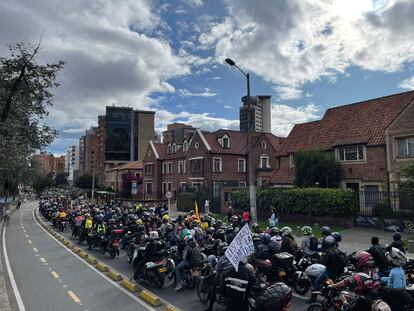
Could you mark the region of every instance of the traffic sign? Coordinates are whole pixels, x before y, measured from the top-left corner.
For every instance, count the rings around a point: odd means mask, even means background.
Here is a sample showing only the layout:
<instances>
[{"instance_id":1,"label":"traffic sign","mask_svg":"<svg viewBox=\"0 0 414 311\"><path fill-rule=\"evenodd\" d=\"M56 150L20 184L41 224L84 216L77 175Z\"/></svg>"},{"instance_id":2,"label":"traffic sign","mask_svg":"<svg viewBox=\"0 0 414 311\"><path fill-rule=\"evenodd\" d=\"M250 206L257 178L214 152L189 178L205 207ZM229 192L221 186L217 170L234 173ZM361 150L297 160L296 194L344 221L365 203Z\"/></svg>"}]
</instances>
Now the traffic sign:
<instances>
[{"instance_id":1,"label":"traffic sign","mask_svg":"<svg viewBox=\"0 0 414 311\"><path fill-rule=\"evenodd\" d=\"M165 194L165 195L167 199L171 199L173 197L173 193L171 191L167 191Z\"/></svg>"}]
</instances>

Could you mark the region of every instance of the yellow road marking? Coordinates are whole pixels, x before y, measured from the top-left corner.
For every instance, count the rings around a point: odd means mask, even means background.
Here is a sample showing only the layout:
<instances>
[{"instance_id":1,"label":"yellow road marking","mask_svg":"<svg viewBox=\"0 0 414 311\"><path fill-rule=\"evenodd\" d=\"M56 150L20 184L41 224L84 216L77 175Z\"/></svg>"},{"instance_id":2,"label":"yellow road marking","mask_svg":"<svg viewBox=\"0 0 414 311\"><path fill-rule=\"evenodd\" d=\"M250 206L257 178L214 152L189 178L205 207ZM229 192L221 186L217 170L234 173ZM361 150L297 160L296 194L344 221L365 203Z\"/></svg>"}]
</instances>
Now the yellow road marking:
<instances>
[{"instance_id":1,"label":"yellow road marking","mask_svg":"<svg viewBox=\"0 0 414 311\"><path fill-rule=\"evenodd\" d=\"M46 263L46 260L42 257L38 259L44 263Z\"/></svg>"},{"instance_id":2,"label":"yellow road marking","mask_svg":"<svg viewBox=\"0 0 414 311\"><path fill-rule=\"evenodd\" d=\"M33 251L35 252L38 252L37 248L33 247Z\"/></svg>"},{"instance_id":3,"label":"yellow road marking","mask_svg":"<svg viewBox=\"0 0 414 311\"><path fill-rule=\"evenodd\" d=\"M51 271L51 275L52 274L54 278L58 279L59 277L58 273L54 272L56 271Z\"/></svg>"},{"instance_id":4,"label":"yellow road marking","mask_svg":"<svg viewBox=\"0 0 414 311\"><path fill-rule=\"evenodd\" d=\"M80 304L80 299L71 291L67 291L68 294L72 300L79 304Z\"/></svg>"}]
</instances>

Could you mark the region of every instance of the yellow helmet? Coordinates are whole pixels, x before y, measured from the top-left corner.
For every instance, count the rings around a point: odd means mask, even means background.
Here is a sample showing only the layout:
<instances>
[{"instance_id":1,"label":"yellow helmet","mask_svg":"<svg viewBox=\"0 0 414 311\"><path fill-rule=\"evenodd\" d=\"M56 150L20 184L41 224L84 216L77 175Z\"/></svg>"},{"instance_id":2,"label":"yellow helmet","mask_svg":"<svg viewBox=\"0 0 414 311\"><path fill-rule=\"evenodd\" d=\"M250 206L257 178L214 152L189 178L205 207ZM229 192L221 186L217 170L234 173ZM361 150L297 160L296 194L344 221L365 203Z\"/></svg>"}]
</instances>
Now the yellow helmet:
<instances>
[{"instance_id":1,"label":"yellow helmet","mask_svg":"<svg viewBox=\"0 0 414 311\"><path fill-rule=\"evenodd\" d=\"M162 216L162 219L167 219L168 220L169 219L169 215L167 214L166 214Z\"/></svg>"},{"instance_id":2,"label":"yellow helmet","mask_svg":"<svg viewBox=\"0 0 414 311\"><path fill-rule=\"evenodd\" d=\"M142 225L143 223L144 222L140 219L137 219L136 222L137 225Z\"/></svg>"}]
</instances>

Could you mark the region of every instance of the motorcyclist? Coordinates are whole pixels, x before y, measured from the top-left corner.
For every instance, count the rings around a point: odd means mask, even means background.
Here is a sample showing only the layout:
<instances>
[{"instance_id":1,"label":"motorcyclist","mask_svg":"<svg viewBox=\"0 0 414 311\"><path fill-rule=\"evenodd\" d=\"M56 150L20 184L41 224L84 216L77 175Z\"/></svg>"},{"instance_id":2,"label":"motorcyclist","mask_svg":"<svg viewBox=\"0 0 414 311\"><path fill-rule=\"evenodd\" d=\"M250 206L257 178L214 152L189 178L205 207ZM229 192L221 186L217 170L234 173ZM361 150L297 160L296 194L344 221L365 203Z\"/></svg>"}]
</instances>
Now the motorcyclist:
<instances>
[{"instance_id":1,"label":"motorcyclist","mask_svg":"<svg viewBox=\"0 0 414 311\"><path fill-rule=\"evenodd\" d=\"M191 235L189 235L186 239L186 245L184 250L183 255L182 261L178 264L175 270L175 291L180 291L182 288L181 279L182 281L182 270L187 267L194 265L194 261L195 259L194 257L196 252L200 252L197 249L197 245Z\"/></svg>"},{"instance_id":2,"label":"motorcyclist","mask_svg":"<svg viewBox=\"0 0 414 311\"><path fill-rule=\"evenodd\" d=\"M247 257L244 257L240 263L239 261L238 272L232 265L225 269L220 281L220 292L225 297L226 303L226 311L248 311L249 308L248 299L253 293L257 293L260 289L260 285L254 271L254 268L249 264L247 264Z\"/></svg>"},{"instance_id":3,"label":"motorcyclist","mask_svg":"<svg viewBox=\"0 0 414 311\"><path fill-rule=\"evenodd\" d=\"M168 224L166 227L164 238L166 242L169 246L173 246L177 244L178 239L178 235L174 232L174 228L172 224Z\"/></svg>"},{"instance_id":4,"label":"motorcyclist","mask_svg":"<svg viewBox=\"0 0 414 311\"><path fill-rule=\"evenodd\" d=\"M336 242L336 246L339 247L339 243L342 241L342 237L340 233L338 232L334 232L331 234L332 238L333 236Z\"/></svg>"},{"instance_id":5,"label":"motorcyclist","mask_svg":"<svg viewBox=\"0 0 414 311\"><path fill-rule=\"evenodd\" d=\"M88 244L89 244L88 248L90 251L92 247L97 245L99 240L101 240L102 241L105 235L106 231L106 226L104 222L103 224L103 217L101 216L97 218L97 222L94 226L93 229L94 233L90 239L89 238Z\"/></svg>"},{"instance_id":6,"label":"motorcyclist","mask_svg":"<svg viewBox=\"0 0 414 311\"><path fill-rule=\"evenodd\" d=\"M388 246L387 250L390 251L392 248L393 247L398 249L405 254L406 252L404 248L404 244L402 240L401 239L402 237L400 233L399 232L395 232L393 235L393 242Z\"/></svg>"},{"instance_id":7,"label":"motorcyclist","mask_svg":"<svg viewBox=\"0 0 414 311\"><path fill-rule=\"evenodd\" d=\"M382 274L389 272L390 266L389 261L387 260L385 252L383 248L379 243L379 238L375 236L371 238L371 242L372 246L366 251L371 254L374 260L375 266L377 266L381 275Z\"/></svg>"},{"instance_id":8,"label":"motorcyclist","mask_svg":"<svg viewBox=\"0 0 414 311\"><path fill-rule=\"evenodd\" d=\"M83 226L79 239L78 244L80 244L85 240L89 233L92 229L93 223L92 219L89 213L87 213L86 215L85 213L85 218L83 222Z\"/></svg>"},{"instance_id":9,"label":"motorcyclist","mask_svg":"<svg viewBox=\"0 0 414 311\"><path fill-rule=\"evenodd\" d=\"M239 218L235 215L233 215L232 217L231 215L230 222L231 225L234 229L239 228L240 228Z\"/></svg>"},{"instance_id":10,"label":"motorcyclist","mask_svg":"<svg viewBox=\"0 0 414 311\"><path fill-rule=\"evenodd\" d=\"M81 225L82 225L84 219L81 213L82 212L78 212L75 218L74 222L75 222L72 233L72 238L77 238L80 233L81 229Z\"/></svg>"},{"instance_id":11,"label":"motorcyclist","mask_svg":"<svg viewBox=\"0 0 414 311\"><path fill-rule=\"evenodd\" d=\"M331 236L330 226L323 226L321 227L321 231L322 237L320 243L320 251L323 252L328 248L328 246L324 244L327 237Z\"/></svg>"},{"instance_id":12,"label":"motorcyclist","mask_svg":"<svg viewBox=\"0 0 414 311\"><path fill-rule=\"evenodd\" d=\"M318 247L318 243L317 239L313 236L313 231L311 227L309 226L302 226L301 230L304 236L302 241L301 244L300 248L306 256L313 256L317 251Z\"/></svg>"},{"instance_id":13,"label":"motorcyclist","mask_svg":"<svg viewBox=\"0 0 414 311\"><path fill-rule=\"evenodd\" d=\"M407 263L407 258L403 252L396 248L392 248L390 252L386 255L388 260L393 266L390 272L389 277L385 277L381 278L382 282L386 283L389 288L406 288L406 278L404 270L401 268Z\"/></svg>"},{"instance_id":14,"label":"motorcyclist","mask_svg":"<svg viewBox=\"0 0 414 311\"><path fill-rule=\"evenodd\" d=\"M235 228L232 226L228 226L230 227L227 227L225 231L226 235L226 240L228 244L230 244L236 236L237 235L235 231ZM232 217L236 217L238 216L234 216ZM236 228L238 228L237 226Z\"/></svg>"},{"instance_id":15,"label":"motorcyclist","mask_svg":"<svg viewBox=\"0 0 414 311\"><path fill-rule=\"evenodd\" d=\"M252 234L253 233L261 234L259 233L261 233L260 226L256 223L254 223L251 227Z\"/></svg>"},{"instance_id":16,"label":"motorcyclist","mask_svg":"<svg viewBox=\"0 0 414 311\"><path fill-rule=\"evenodd\" d=\"M280 231L282 239L281 248L281 252L287 252L293 255L297 254L298 248L297 244L292 234L292 229L289 227L283 227Z\"/></svg>"},{"instance_id":17,"label":"motorcyclist","mask_svg":"<svg viewBox=\"0 0 414 311\"><path fill-rule=\"evenodd\" d=\"M199 226L200 224L198 220L197 219L193 221L192 221L190 226L191 228L190 233L194 239L198 244L201 244L203 239L203 232L201 228Z\"/></svg>"},{"instance_id":18,"label":"motorcyclist","mask_svg":"<svg viewBox=\"0 0 414 311\"><path fill-rule=\"evenodd\" d=\"M156 251L156 246L155 242L158 237L158 232L156 231L151 231L149 235L149 241L146 245L144 253L143 259L137 264L135 272L132 278L130 279L137 280L140 278L143 273L143 269L145 264L152 261L155 255Z\"/></svg>"}]
</instances>

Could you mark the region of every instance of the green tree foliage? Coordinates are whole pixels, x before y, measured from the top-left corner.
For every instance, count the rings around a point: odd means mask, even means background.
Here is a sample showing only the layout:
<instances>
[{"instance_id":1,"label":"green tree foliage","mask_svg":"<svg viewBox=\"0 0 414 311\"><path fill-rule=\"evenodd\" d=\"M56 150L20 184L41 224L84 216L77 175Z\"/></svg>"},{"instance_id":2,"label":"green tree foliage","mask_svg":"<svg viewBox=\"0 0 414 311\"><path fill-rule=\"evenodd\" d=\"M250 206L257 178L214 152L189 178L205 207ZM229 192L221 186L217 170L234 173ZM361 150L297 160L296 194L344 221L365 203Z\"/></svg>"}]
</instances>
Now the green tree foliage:
<instances>
[{"instance_id":1,"label":"green tree foliage","mask_svg":"<svg viewBox=\"0 0 414 311\"><path fill-rule=\"evenodd\" d=\"M88 190L92 189L92 184L93 176L89 174L85 174L80 176L75 180L75 186L82 189ZM95 188L98 189L98 178L99 177L95 176Z\"/></svg>"},{"instance_id":2,"label":"green tree foliage","mask_svg":"<svg viewBox=\"0 0 414 311\"><path fill-rule=\"evenodd\" d=\"M68 177L68 173L57 173L54 179L54 182L56 186L67 185L68 183L67 179Z\"/></svg>"},{"instance_id":3,"label":"green tree foliage","mask_svg":"<svg viewBox=\"0 0 414 311\"><path fill-rule=\"evenodd\" d=\"M29 174L30 166L30 156L35 150L42 149L49 145L56 136L56 131L45 123L45 118L48 114L47 108L53 104L53 95L50 91L59 85L56 79L59 71L63 68L64 62L60 61L55 63L39 64L36 59L40 48L40 43L36 46L21 43L9 45L10 56L0 58L0 184L17 184L23 181L24 175Z\"/></svg>"},{"instance_id":4,"label":"green tree foliage","mask_svg":"<svg viewBox=\"0 0 414 311\"><path fill-rule=\"evenodd\" d=\"M414 160L405 164L400 170L398 178L399 182L399 189L403 192L407 192L413 194L414 194Z\"/></svg>"},{"instance_id":5,"label":"green tree foliage","mask_svg":"<svg viewBox=\"0 0 414 311\"><path fill-rule=\"evenodd\" d=\"M258 210L266 211L270 211L270 207L273 206L280 212L285 213L298 213L318 216L325 215L338 216L353 215L356 207L356 199L353 191L345 189L300 188L289 189L265 188L257 191L257 206ZM231 193L231 202L235 208L244 208L249 206L249 198L248 191L243 189Z\"/></svg>"},{"instance_id":6,"label":"green tree foliage","mask_svg":"<svg viewBox=\"0 0 414 311\"><path fill-rule=\"evenodd\" d=\"M341 177L339 163L332 158L328 157L325 153L318 151L314 151L300 151L295 154L295 185L299 187L313 187L317 186L323 188L335 188L339 185Z\"/></svg>"},{"instance_id":7,"label":"green tree foliage","mask_svg":"<svg viewBox=\"0 0 414 311\"><path fill-rule=\"evenodd\" d=\"M35 192L39 194L44 190L49 187L53 187L54 186L54 182L52 177L44 174L39 174L35 179L33 183L33 188L35 191Z\"/></svg>"}]
</instances>

